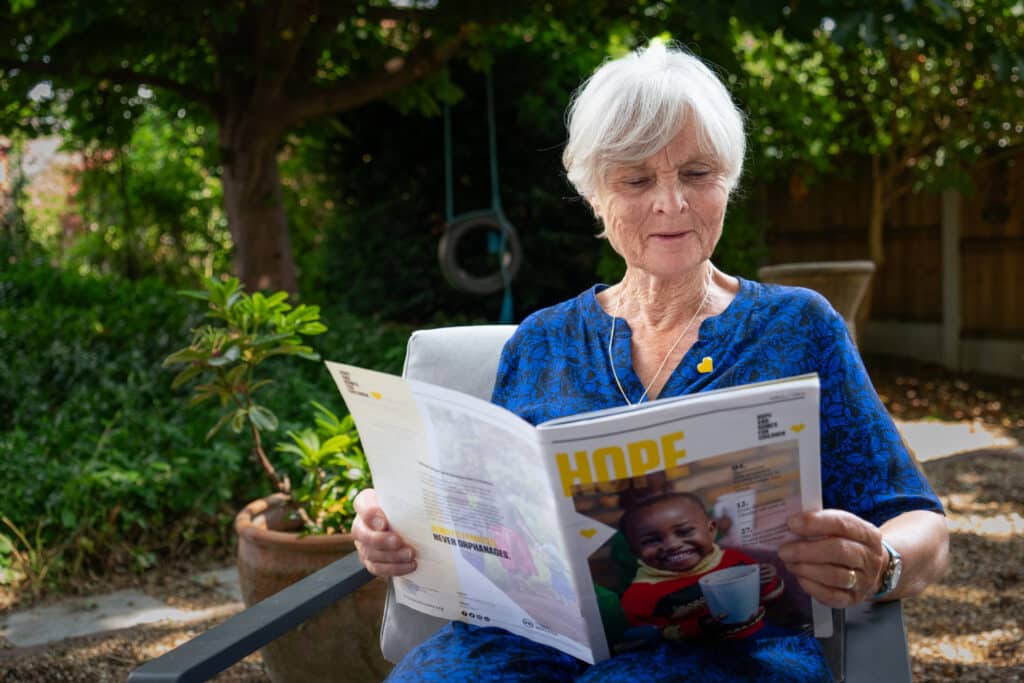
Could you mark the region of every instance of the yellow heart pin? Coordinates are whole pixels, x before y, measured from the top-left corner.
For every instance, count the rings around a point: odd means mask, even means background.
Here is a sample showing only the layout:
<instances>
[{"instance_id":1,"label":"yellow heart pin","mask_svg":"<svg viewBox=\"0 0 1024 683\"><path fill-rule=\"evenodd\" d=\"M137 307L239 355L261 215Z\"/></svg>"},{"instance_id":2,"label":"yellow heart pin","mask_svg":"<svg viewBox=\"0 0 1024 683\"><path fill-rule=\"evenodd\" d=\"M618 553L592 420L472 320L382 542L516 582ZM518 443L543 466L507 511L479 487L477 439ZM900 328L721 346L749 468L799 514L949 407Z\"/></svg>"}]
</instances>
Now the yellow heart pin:
<instances>
[{"instance_id":1,"label":"yellow heart pin","mask_svg":"<svg viewBox=\"0 0 1024 683\"><path fill-rule=\"evenodd\" d=\"M381 394L377 392L370 392L370 395L374 398L378 400L382 398Z\"/></svg>"},{"instance_id":2,"label":"yellow heart pin","mask_svg":"<svg viewBox=\"0 0 1024 683\"><path fill-rule=\"evenodd\" d=\"M790 428L791 431L798 433L804 429L805 428L805 424L801 423L800 424L792 425Z\"/></svg>"},{"instance_id":3,"label":"yellow heart pin","mask_svg":"<svg viewBox=\"0 0 1024 683\"><path fill-rule=\"evenodd\" d=\"M697 366L698 372L702 374L707 374L713 371L714 367L712 358L709 356L705 356L702 360Z\"/></svg>"},{"instance_id":4,"label":"yellow heart pin","mask_svg":"<svg viewBox=\"0 0 1024 683\"><path fill-rule=\"evenodd\" d=\"M597 532L597 530L593 528L583 529L579 531L580 535L588 539L593 537Z\"/></svg>"}]
</instances>

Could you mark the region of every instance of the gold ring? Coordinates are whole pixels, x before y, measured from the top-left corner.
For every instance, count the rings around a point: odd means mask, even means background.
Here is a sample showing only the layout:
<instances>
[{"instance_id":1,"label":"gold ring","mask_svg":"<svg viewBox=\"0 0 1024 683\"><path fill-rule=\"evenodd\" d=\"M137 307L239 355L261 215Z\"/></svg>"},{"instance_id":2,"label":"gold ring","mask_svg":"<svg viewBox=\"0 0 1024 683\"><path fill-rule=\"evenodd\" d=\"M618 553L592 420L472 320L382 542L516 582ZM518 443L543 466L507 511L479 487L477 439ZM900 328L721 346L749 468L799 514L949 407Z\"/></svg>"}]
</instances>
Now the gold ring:
<instances>
[{"instance_id":1,"label":"gold ring","mask_svg":"<svg viewBox=\"0 0 1024 683\"><path fill-rule=\"evenodd\" d=\"M848 569L849 574L847 583L844 590L852 590L856 586L857 580L857 575L855 569Z\"/></svg>"}]
</instances>

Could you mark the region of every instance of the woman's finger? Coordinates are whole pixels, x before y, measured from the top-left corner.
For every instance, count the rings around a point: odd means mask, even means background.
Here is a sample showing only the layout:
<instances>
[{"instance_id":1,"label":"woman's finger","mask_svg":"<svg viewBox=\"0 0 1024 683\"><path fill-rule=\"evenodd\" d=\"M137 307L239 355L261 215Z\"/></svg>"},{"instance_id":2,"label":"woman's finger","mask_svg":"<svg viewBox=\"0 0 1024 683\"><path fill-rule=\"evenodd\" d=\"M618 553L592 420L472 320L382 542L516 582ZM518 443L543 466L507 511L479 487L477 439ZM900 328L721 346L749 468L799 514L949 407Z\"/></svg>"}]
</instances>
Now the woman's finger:
<instances>
[{"instance_id":1,"label":"woman's finger","mask_svg":"<svg viewBox=\"0 0 1024 683\"><path fill-rule=\"evenodd\" d=\"M849 539L837 537L826 537L818 539L793 541L780 547L779 556L787 565L800 563L843 566L864 571L872 571L872 553L867 546Z\"/></svg>"},{"instance_id":2,"label":"woman's finger","mask_svg":"<svg viewBox=\"0 0 1024 683\"><path fill-rule=\"evenodd\" d=\"M357 515L351 530L356 548L362 563L369 572L378 576L400 576L414 571L416 567L414 550L395 532L388 530L387 520L377 501L375 492L370 488L359 493L353 502Z\"/></svg>"},{"instance_id":3,"label":"woman's finger","mask_svg":"<svg viewBox=\"0 0 1024 683\"><path fill-rule=\"evenodd\" d=\"M808 537L842 537L872 547L876 546L881 547L881 532L876 526L849 512L833 509L803 512L793 516L788 521L790 530L801 536Z\"/></svg>"},{"instance_id":4,"label":"woman's finger","mask_svg":"<svg viewBox=\"0 0 1024 683\"><path fill-rule=\"evenodd\" d=\"M357 520L362 520L363 524L366 529L377 531L385 531L388 527L387 519L379 505L375 491L371 488L362 490L353 501L353 506L357 516ZM355 523L353 526L353 533L355 533Z\"/></svg>"},{"instance_id":5,"label":"woman's finger","mask_svg":"<svg viewBox=\"0 0 1024 683\"><path fill-rule=\"evenodd\" d=\"M845 608L860 602L864 599L857 596L854 592L819 583L812 579L794 574L799 584L809 595L825 605L835 608Z\"/></svg>"},{"instance_id":6,"label":"woman's finger","mask_svg":"<svg viewBox=\"0 0 1024 683\"><path fill-rule=\"evenodd\" d=\"M831 564L818 564L796 563L787 566L790 572L798 578L804 578L831 589L847 591L853 593L858 593L871 580L861 572L847 566Z\"/></svg>"}]
</instances>

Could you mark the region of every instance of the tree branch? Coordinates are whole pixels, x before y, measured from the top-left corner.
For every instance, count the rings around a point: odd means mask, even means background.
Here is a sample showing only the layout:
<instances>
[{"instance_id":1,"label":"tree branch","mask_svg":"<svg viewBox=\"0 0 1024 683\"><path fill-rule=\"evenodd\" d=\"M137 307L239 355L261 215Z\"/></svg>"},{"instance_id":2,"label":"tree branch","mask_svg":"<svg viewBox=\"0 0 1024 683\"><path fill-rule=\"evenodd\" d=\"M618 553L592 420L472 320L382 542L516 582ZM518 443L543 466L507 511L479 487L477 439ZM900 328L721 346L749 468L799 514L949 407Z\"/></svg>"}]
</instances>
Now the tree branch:
<instances>
[{"instance_id":1,"label":"tree branch","mask_svg":"<svg viewBox=\"0 0 1024 683\"><path fill-rule=\"evenodd\" d=\"M99 81L107 80L126 85L146 85L172 92L205 106L216 114L220 106L220 99L215 93L197 88L162 75L141 73L128 68L106 69L95 71L86 71L73 66L64 66L53 63L35 62L25 62L0 58L0 69L8 72L17 70L47 78L82 78Z\"/></svg>"},{"instance_id":2,"label":"tree branch","mask_svg":"<svg viewBox=\"0 0 1024 683\"><path fill-rule=\"evenodd\" d=\"M275 12L264 11L263 16L267 24L260 27L257 43L257 61L269 71L269 78L254 91L253 107L263 107L276 100L283 90L290 77L312 26L309 17L316 14L316 2L298 2L294 0L285 0L277 4Z\"/></svg>"},{"instance_id":3,"label":"tree branch","mask_svg":"<svg viewBox=\"0 0 1024 683\"><path fill-rule=\"evenodd\" d=\"M975 165L975 169L982 169L1006 159L1024 154L1024 143L1017 143L1019 144L1009 146L990 156L983 156Z\"/></svg>"},{"instance_id":4,"label":"tree branch","mask_svg":"<svg viewBox=\"0 0 1024 683\"><path fill-rule=\"evenodd\" d=\"M425 39L413 50L404 57L391 61L384 71L345 81L335 87L311 90L307 97L293 103L283 115L284 127L291 127L327 115L348 111L397 91L424 78L440 69L455 53L468 37L469 29L464 25L455 36L438 45L430 39Z\"/></svg>"}]
</instances>

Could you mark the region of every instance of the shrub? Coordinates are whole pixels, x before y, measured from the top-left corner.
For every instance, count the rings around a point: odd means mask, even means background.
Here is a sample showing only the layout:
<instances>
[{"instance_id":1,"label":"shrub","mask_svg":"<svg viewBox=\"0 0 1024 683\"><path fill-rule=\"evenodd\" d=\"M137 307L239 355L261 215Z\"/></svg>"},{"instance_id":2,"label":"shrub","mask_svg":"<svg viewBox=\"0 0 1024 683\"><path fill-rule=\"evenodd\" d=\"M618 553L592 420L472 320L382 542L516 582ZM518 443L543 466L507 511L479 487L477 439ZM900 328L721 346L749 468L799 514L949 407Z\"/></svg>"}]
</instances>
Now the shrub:
<instances>
[{"instance_id":1,"label":"shrub","mask_svg":"<svg viewBox=\"0 0 1024 683\"><path fill-rule=\"evenodd\" d=\"M51 557L62 571L49 573L59 579L85 570L102 571L116 565L143 568L165 555L187 553L204 546L222 547L230 542L230 521L240 504L270 490L251 473L248 444L234 434L211 443L204 440L211 423L205 411L182 409L182 398L168 390L174 373L160 364L200 320L201 311L163 284L154 280L130 281L74 275L40 262L19 261L0 270L0 406L0 480L13 495L0 496L0 515L9 518L34 546L35 557ZM317 349L324 357L394 372L400 369L408 329L326 310L323 315L331 331L318 339ZM266 404L279 415L282 431L298 430L309 423L311 399L337 410L343 406L327 373L320 364L308 363L304 369L268 361L273 387ZM0 531L0 581L11 579L12 550L28 551L6 524Z\"/></svg>"}]
</instances>

